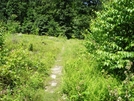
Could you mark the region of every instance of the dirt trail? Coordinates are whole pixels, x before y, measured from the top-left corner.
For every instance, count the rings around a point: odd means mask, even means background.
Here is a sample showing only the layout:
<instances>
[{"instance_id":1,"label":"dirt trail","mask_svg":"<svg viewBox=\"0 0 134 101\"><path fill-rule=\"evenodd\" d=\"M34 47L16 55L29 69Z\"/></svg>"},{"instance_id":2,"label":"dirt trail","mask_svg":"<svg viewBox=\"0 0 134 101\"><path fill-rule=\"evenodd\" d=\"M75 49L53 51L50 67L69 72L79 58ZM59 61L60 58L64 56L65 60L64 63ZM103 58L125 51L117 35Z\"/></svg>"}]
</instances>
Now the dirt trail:
<instances>
[{"instance_id":1,"label":"dirt trail","mask_svg":"<svg viewBox=\"0 0 134 101\"><path fill-rule=\"evenodd\" d=\"M45 91L48 95L49 93L49 96L50 98L47 99L50 101L61 101L65 101L65 99L62 95L60 96L58 95L60 95L60 93L58 89L60 88L60 86L62 79L61 81L62 77L61 79L62 75L62 69L63 67L61 63L62 63L62 56L64 52L64 46L63 46L60 53L58 55L54 65L51 69L50 80L48 82L47 86L45 87ZM59 96L60 97L60 98L55 98ZM51 100L49 99L51 98L52 99Z\"/></svg>"}]
</instances>

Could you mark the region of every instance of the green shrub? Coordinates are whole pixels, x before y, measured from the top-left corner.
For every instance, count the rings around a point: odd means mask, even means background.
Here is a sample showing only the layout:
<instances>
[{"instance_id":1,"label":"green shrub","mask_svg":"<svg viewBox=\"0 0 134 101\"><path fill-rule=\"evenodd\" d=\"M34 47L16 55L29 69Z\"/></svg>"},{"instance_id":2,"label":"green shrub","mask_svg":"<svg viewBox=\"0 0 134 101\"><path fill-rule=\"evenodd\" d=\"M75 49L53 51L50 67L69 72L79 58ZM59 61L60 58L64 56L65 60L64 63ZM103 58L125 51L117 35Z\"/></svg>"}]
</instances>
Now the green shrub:
<instances>
[{"instance_id":1,"label":"green shrub","mask_svg":"<svg viewBox=\"0 0 134 101\"><path fill-rule=\"evenodd\" d=\"M16 50L12 50L10 53L7 49L7 51L3 51L2 55L3 53L4 55L2 57L2 62L0 70L0 74L1 82L3 83L4 87L11 86L9 87L14 88L16 84L17 85L18 85L22 83L21 81L20 83L20 80L22 76L23 75L27 75L23 72L29 67L26 67L26 64L28 63L25 62L26 56L23 54L27 51Z\"/></svg>"},{"instance_id":2,"label":"green shrub","mask_svg":"<svg viewBox=\"0 0 134 101\"><path fill-rule=\"evenodd\" d=\"M29 51L33 51L33 44L30 44L29 47Z\"/></svg>"},{"instance_id":3,"label":"green shrub","mask_svg":"<svg viewBox=\"0 0 134 101\"><path fill-rule=\"evenodd\" d=\"M120 76L121 79L124 79L124 75L123 73L126 69L128 67L126 66L131 64L130 69L132 71L134 71L133 65L134 61L133 62L134 58L134 27L132 22L134 22L134 10L133 6L134 2L132 1L121 0L121 1L116 0L109 3L109 4L104 6L104 10L100 12L97 12L97 16L99 17L92 21L91 28L91 32L89 35L88 40L89 40L86 45L89 52L95 54L97 58L101 68L113 73L116 75Z\"/></svg>"},{"instance_id":4,"label":"green shrub","mask_svg":"<svg viewBox=\"0 0 134 101\"><path fill-rule=\"evenodd\" d=\"M108 89L109 95L108 93L107 100L112 101L116 100L121 101L133 101L134 99L134 82L133 84L134 78L134 73L130 73L129 69L127 72L126 70L124 74L126 75L126 79L118 86L113 87L109 86Z\"/></svg>"},{"instance_id":5,"label":"green shrub","mask_svg":"<svg viewBox=\"0 0 134 101\"><path fill-rule=\"evenodd\" d=\"M26 33L31 34L29 33L37 34L35 33L34 32L34 23L29 21L24 21L21 27L21 31L22 33Z\"/></svg>"},{"instance_id":6,"label":"green shrub","mask_svg":"<svg viewBox=\"0 0 134 101\"><path fill-rule=\"evenodd\" d=\"M104 73L109 72L107 73L112 75L112 74L119 80L120 84L119 86L111 87L108 89L109 95L107 96L107 100L111 101L115 100L122 101L132 101L134 100L133 91L133 84L134 78L133 80L134 66L134 17L134 1L130 0L113 0L115 1L110 1L106 4L101 12L96 12L98 17L96 19L92 20L91 27L91 33L90 31L87 39L88 39L86 46L89 53L92 54L97 61L99 70L104 71Z\"/></svg>"},{"instance_id":7,"label":"green shrub","mask_svg":"<svg viewBox=\"0 0 134 101\"><path fill-rule=\"evenodd\" d=\"M28 55L29 57L30 55L28 51L29 50L25 50L21 48L19 49L15 49L10 51L8 50L3 50L1 53L2 55L0 67L0 87L2 90L6 90L6 94L2 95L0 95L1 97L0 101L1 100L6 100L5 97L8 97L8 99L13 99L11 100L19 99L19 100L23 99L24 98L28 100L33 99L34 95L36 91L36 90L40 89L44 87L44 77L46 74L46 70L44 66L44 63L42 63L39 61L35 61L28 59ZM25 96L22 99L21 97L21 96ZM14 97L11 95L14 94ZM25 88L27 89L22 89ZM43 70L40 70L41 69ZM14 98L15 97L17 98Z\"/></svg>"}]
</instances>

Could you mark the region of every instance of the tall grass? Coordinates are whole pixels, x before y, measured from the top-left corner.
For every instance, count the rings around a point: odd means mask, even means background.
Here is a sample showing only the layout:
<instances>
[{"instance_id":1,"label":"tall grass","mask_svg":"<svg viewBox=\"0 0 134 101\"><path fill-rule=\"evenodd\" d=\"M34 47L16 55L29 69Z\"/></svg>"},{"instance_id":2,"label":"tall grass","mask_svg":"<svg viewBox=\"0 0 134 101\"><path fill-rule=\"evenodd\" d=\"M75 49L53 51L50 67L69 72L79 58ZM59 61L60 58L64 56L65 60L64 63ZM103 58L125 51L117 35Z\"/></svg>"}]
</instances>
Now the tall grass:
<instances>
[{"instance_id":1,"label":"tall grass","mask_svg":"<svg viewBox=\"0 0 134 101\"><path fill-rule=\"evenodd\" d=\"M118 83L115 79L110 76L104 74L100 72L97 68L97 64L95 60L88 54L87 54L85 49L83 45L82 46L83 41L75 40L69 40L66 45L66 47L64 57L66 58L64 58L66 62L65 62L63 74L63 86L62 84L63 89L63 93L66 94L68 101L107 101L108 91L108 86L112 86L111 87L118 84Z\"/></svg>"},{"instance_id":2,"label":"tall grass","mask_svg":"<svg viewBox=\"0 0 134 101\"><path fill-rule=\"evenodd\" d=\"M41 36L32 35L12 34L8 34L10 35L6 35L5 40L4 50L2 54L2 63L0 66L0 90L1 92L5 91L5 93L1 94L0 95L0 100L3 101L37 101L37 99L40 101L44 101L44 94L45 94L44 90L45 82L47 82L46 79L48 77L50 69L54 63L55 59L57 55L60 51L62 47L64 40L65 39L51 37Z\"/></svg>"},{"instance_id":3,"label":"tall grass","mask_svg":"<svg viewBox=\"0 0 134 101\"><path fill-rule=\"evenodd\" d=\"M2 95L0 95L0 100L5 101L52 101L56 100L56 96L51 97L51 94L48 94L44 92L44 87L47 81L46 77L47 78L49 74L49 71L52 66L53 65L57 55L60 51L64 44L64 48L61 58L62 56L62 60L60 64L61 65L63 65L63 71L61 88L64 95L65 101L109 101L109 89L113 87L113 88L118 86L118 81L111 76L109 75L105 72L101 72L98 68L98 64L95 60L91 55L87 53L86 49L83 44L85 42L82 40L73 39L69 40L66 40L62 38L47 37L45 36L25 35L18 34L16 35L7 35L5 39L5 46L4 46L6 53L7 54L3 55L3 65L0 65L0 72L3 73L0 77L8 77L6 78L9 82L6 86L1 83L0 82L0 87L1 91L7 89L6 94ZM13 87L9 87L12 86L10 83L14 84ZM6 61L5 63L4 61L5 59ZM7 75L7 74L7 73L11 75Z\"/></svg>"}]
</instances>

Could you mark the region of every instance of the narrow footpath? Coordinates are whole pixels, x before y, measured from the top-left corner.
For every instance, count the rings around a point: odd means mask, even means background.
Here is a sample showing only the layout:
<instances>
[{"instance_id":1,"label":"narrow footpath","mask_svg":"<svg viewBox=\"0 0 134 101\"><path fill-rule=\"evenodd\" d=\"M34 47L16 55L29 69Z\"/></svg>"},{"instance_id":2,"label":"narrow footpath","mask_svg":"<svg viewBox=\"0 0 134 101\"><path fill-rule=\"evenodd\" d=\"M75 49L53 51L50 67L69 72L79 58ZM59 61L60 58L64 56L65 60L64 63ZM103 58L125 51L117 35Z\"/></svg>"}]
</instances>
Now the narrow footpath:
<instances>
[{"instance_id":1,"label":"narrow footpath","mask_svg":"<svg viewBox=\"0 0 134 101\"><path fill-rule=\"evenodd\" d=\"M62 76L62 67L63 69L62 62L62 56L64 52L64 46L63 46L60 53L58 55L55 61L55 63L51 69L50 80L49 78L48 83L46 87L45 88L45 101L65 101L65 99L63 95L61 95L60 88L61 88Z\"/></svg>"}]
</instances>

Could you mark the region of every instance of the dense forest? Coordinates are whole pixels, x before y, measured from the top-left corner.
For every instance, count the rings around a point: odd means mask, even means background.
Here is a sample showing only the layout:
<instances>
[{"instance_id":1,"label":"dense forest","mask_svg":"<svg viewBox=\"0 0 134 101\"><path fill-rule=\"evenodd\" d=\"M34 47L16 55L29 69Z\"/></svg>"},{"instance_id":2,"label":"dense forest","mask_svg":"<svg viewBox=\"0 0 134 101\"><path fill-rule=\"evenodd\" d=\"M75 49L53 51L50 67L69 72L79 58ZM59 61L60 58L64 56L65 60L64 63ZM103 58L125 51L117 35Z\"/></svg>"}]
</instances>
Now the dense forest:
<instances>
[{"instance_id":1,"label":"dense forest","mask_svg":"<svg viewBox=\"0 0 134 101\"><path fill-rule=\"evenodd\" d=\"M89 28L89 23L92 17L93 18L94 18L96 14L94 12L101 8L97 5L101 5L101 2L98 0L66 0L22 0L20 1L16 0L12 0L4 1L6 0L1 0L0 10L1 8L0 15L0 19L6 23L7 30L11 30L12 33L20 33L18 32L25 33L29 33L43 35L50 35L55 36L64 35L68 37L69 38L75 37L78 38L83 38L85 37L81 34L84 30Z\"/></svg>"},{"instance_id":2,"label":"dense forest","mask_svg":"<svg viewBox=\"0 0 134 101\"><path fill-rule=\"evenodd\" d=\"M134 0L19 0L0 0L0 101L134 101ZM62 49L64 49L61 56L62 58L61 63L63 67L62 75L62 79L60 87L57 92L55 90L56 98L54 95L44 92L44 90L47 85L48 79L50 74L50 70L56 60L57 55L59 54ZM56 99L61 96L66 99ZM50 100L49 97L54 99Z\"/></svg>"}]
</instances>

